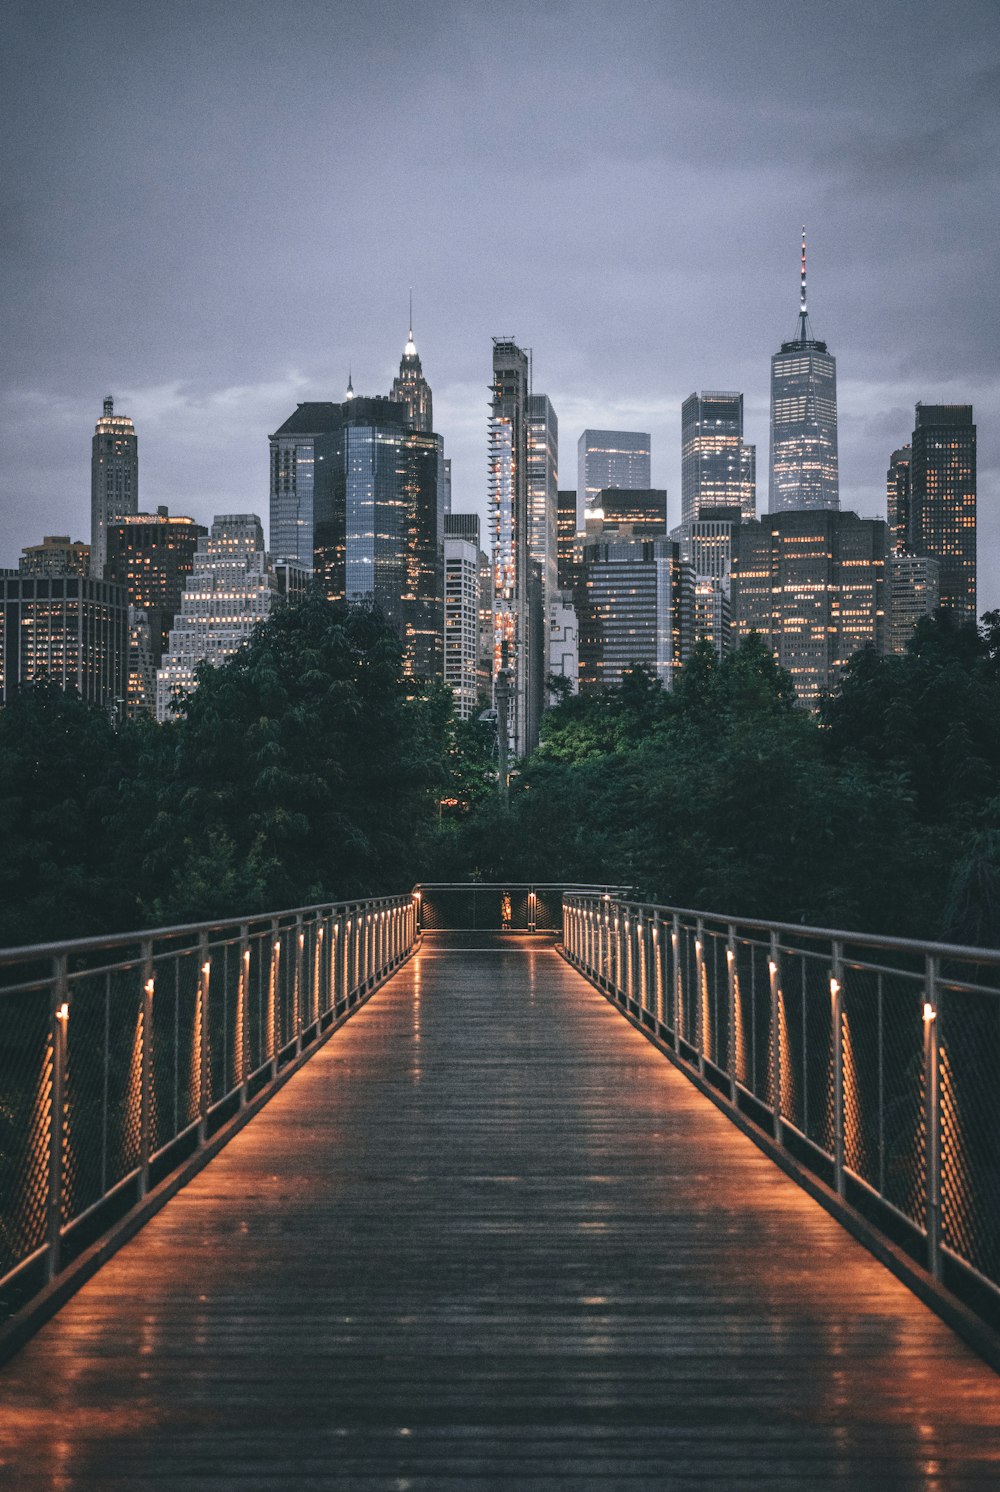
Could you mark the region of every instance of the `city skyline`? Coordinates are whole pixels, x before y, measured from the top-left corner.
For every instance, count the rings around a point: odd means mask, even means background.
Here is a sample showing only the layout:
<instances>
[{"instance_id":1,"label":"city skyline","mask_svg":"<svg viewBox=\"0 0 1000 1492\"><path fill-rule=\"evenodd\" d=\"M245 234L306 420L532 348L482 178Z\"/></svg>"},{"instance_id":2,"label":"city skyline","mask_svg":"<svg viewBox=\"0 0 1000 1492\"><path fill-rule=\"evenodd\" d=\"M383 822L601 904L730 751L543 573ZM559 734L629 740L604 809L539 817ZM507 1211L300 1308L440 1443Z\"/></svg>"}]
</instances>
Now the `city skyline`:
<instances>
[{"instance_id":1,"label":"city skyline","mask_svg":"<svg viewBox=\"0 0 1000 1492\"><path fill-rule=\"evenodd\" d=\"M986 62L998 23L993 6L960 4L945 38L929 27L929 4L791 17L724 4L710 36L681 10L626 4L632 28L606 5L584 5L571 29L545 6L530 11L548 72L542 89L538 63L470 6L442 4L419 18L389 4L377 24L338 6L292 5L279 19L251 4L240 35L219 14L163 15L152 27L119 29L129 87L106 86L120 64L101 41L125 9L104 2L84 16L60 5L14 17L7 54L8 176L14 183L3 306L10 368L0 395L0 564L49 531L87 538L87 489L79 439L108 391L134 420L143 446L142 509L165 505L208 523L216 511L266 510L268 432L297 401L340 399L350 368L359 389L390 388L414 290L414 330L454 474L454 506L486 514L485 384L489 337L505 331L533 350L534 387L550 394L567 449L585 427L651 430L653 484L669 488L671 522L680 516L680 405L694 387L743 390L746 440L767 451L769 358L795 322L799 225L809 227L811 313L838 358L841 508L883 516L885 466L910 434L915 403L972 403L979 428L981 609L1000 603L1000 388L995 369L995 244L989 188L997 129L995 78ZM497 148L491 124L498 99L512 92L527 108L526 124L552 147L522 188L532 232L494 244L487 228L489 192L516 167L513 143ZM268 207L280 187L294 188L307 170L338 181L336 208L323 206L293 244ZM399 168L386 142L419 115L424 192L411 200L389 185ZM885 91L905 36L911 89ZM113 294L116 317L95 319L96 303ZM758 511L767 511L765 460L760 459ZM298 151L301 142L322 136L321 158ZM308 34L309 66L291 62ZM468 142L451 149L459 116ZM44 75L27 63L44 48ZM91 174L103 156L116 171Z\"/></svg>"}]
</instances>

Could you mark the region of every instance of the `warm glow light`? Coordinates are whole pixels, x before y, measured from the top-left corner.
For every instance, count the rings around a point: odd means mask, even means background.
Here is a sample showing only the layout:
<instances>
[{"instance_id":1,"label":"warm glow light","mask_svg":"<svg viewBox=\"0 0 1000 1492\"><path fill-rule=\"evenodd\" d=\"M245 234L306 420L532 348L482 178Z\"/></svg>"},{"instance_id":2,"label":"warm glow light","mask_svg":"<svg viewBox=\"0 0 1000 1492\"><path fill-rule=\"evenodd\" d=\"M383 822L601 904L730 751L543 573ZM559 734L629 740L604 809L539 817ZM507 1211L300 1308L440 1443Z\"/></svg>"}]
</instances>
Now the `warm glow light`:
<instances>
[{"instance_id":1,"label":"warm glow light","mask_svg":"<svg viewBox=\"0 0 1000 1492\"><path fill-rule=\"evenodd\" d=\"M735 956L733 950L727 947L726 952L727 961L732 962Z\"/></svg>"},{"instance_id":2,"label":"warm glow light","mask_svg":"<svg viewBox=\"0 0 1000 1492\"><path fill-rule=\"evenodd\" d=\"M154 993L154 980L151 978L146 981L144 986L145 992L149 997L152 997Z\"/></svg>"},{"instance_id":3,"label":"warm glow light","mask_svg":"<svg viewBox=\"0 0 1000 1492\"><path fill-rule=\"evenodd\" d=\"M771 975L776 974L777 970L777 963L773 960L768 959L768 968Z\"/></svg>"},{"instance_id":4,"label":"warm glow light","mask_svg":"<svg viewBox=\"0 0 1000 1492\"><path fill-rule=\"evenodd\" d=\"M836 979L832 978L830 980L830 991L832 996L834 996L839 992L841 987L839 983Z\"/></svg>"},{"instance_id":5,"label":"warm glow light","mask_svg":"<svg viewBox=\"0 0 1000 1492\"><path fill-rule=\"evenodd\" d=\"M702 943L700 939L696 939L694 944L696 951L700 953L702 950Z\"/></svg>"},{"instance_id":6,"label":"warm glow light","mask_svg":"<svg viewBox=\"0 0 1000 1492\"><path fill-rule=\"evenodd\" d=\"M210 962L205 962L202 967L202 972L206 978L210 975L211 967Z\"/></svg>"},{"instance_id":7,"label":"warm glow light","mask_svg":"<svg viewBox=\"0 0 1000 1492\"><path fill-rule=\"evenodd\" d=\"M244 950L243 957L245 962L249 963L251 955L249 947Z\"/></svg>"},{"instance_id":8,"label":"warm glow light","mask_svg":"<svg viewBox=\"0 0 1000 1492\"><path fill-rule=\"evenodd\" d=\"M932 1021L936 1018L937 1013L933 1005L929 1002L924 1002L923 1007L923 1017L926 1023Z\"/></svg>"},{"instance_id":9,"label":"warm glow light","mask_svg":"<svg viewBox=\"0 0 1000 1492\"><path fill-rule=\"evenodd\" d=\"M68 1021L69 1009L69 1003L64 1001L59 1006L56 1011L57 1019L64 1022Z\"/></svg>"}]
</instances>

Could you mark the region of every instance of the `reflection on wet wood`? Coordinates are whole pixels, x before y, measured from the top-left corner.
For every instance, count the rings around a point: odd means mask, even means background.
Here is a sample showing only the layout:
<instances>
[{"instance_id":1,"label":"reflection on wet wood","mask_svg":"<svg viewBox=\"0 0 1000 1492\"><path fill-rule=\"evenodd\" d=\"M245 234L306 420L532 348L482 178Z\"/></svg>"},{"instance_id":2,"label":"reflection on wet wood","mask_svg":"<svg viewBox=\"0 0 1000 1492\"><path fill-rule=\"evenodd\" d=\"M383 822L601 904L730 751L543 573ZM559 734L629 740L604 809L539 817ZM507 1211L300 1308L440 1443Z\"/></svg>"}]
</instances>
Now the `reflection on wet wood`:
<instances>
[{"instance_id":1,"label":"reflection on wet wood","mask_svg":"<svg viewBox=\"0 0 1000 1492\"><path fill-rule=\"evenodd\" d=\"M430 942L0 1375L0 1485L85 1489L304 1488L627 1488L990 1487L1000 1485L1000 1380L745 1138L543 942L512 939L505 946L453 949Z\"/></svg>"}]
</instances>

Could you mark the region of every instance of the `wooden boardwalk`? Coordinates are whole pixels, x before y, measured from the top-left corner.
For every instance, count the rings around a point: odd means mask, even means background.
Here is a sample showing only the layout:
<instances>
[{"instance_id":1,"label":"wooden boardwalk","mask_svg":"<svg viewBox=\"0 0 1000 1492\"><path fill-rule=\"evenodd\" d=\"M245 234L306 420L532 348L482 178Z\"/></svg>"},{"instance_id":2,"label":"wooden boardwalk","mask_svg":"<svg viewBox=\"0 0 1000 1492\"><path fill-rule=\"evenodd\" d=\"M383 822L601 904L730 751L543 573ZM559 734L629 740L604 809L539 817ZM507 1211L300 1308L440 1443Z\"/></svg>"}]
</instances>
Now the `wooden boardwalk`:
<instances>
[{"instance_id":1,"label":"wooden boardwalk","mask_svg":"<svg viewBox=\"0 0 1000 1492\"><path fill-rule=\"evenodd\" d=\"M1000 1488L1000 1379L722 1116L551 949L514 938L505 949L453 951L428 942L176 1199L152 1220L0 1374L0 1487L108 1492L309 1489L481 1492L485 1489L602 1489Z\"/></svg>"}]
</instances>

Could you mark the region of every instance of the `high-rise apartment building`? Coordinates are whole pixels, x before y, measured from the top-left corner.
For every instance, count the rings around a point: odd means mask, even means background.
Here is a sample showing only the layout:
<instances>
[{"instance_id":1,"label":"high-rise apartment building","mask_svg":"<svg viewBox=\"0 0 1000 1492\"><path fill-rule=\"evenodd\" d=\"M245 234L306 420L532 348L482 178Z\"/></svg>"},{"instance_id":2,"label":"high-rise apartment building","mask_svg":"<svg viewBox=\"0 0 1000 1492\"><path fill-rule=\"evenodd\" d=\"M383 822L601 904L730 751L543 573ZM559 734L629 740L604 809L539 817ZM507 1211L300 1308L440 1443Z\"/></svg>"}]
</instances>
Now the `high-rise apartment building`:
<instances>
[{"instance_id":1,"label":"high-rise apartment building","mask_svg":"<svg viewBox=\"0 0 1000 1492\"><path fill-rule=\"evenodd\" d=\"M198 541L192 571L186 582L180 606L157 677L156 718L163 723L174 713L175 694L195 688L195 673L199 663L223 664L248 640L255 626L268 617L277 590L272 576L268 572L261 520L254 514L219 515L213 522L210 532Z\"/></svg>"},{"instance_id":2,"label":"high-rise apartment building","mask_svg":"<svg viewBox=\"0 0 1000 1492\"><path fill-rule=\"evenodd\" d=\"M693 642L707 642L720 658L729 650L731 634L731 606L729 581L710 575L695 575L693 580L692 621Z\"/></svg>"},{"instance_id":3,"label":"high-rise apartment building","mask_svg":"<svg viewBox=\"0 0 1000 1492\"><path fill-rule=\"evenodd\" d=\"M482 549L480 516L475 513L450 513L444 517L444 534L446 545L449 540L461 541L473 547L476 555L476 610L477 616L475 658L476 700L491 698L494 638L493 611L493 569L491 559ZM447 645L448 631L446 618L446 682L447 678ZM447 604L447 570L446 566L446 608Z\"/></svg>"},{"instance_id":4,"label":"high-rise apartment building","mask_svg":"<svg viewBox=\"0 0 1000 1492\"><path fill-rule=\"evenodd\" d=\"M940 604L961 619L974 622L977 617L977 468L976 433L972 405L926 405L918 402L912 444L908 549L914 554L937 559L940 566Z\"/></svg>"},{"instance_id":5,"label":"high-rise apartment building","mask_svg":"<svg viewBox=\"0 0 1000 1492\"><path fill-rule=\"evenodd\" d=\"M940 579L939 561L923 556L912 555L898 550L888 555L886 563L886 576L888 631L887 651L896 654L904 654L917 624L922 617L932 615L939 605Z\"/></svg>"},{"instance_id":6,"label":"high-rise apartment building","mask_svg":"<svg viewBox=\"0 0 1000 1492\"><path fill-rule=\"evenodd\" d=\"M7 704L21 686L44 674L63 689L77 690L84 699L118 713L124 711L127 692L128 608L123 587L77 573L64 574L8 573L0 578L0 702Z\"/></svg>"},{"instance_id":7,"label":"high-rise apartment building","mask_svg":"<svg viewBox=\"0 0 1000 1492\"><path fill-rule=\"evenodd\" d=\"M851 654L870 644L883 652L886 645L885 567L888 530L884 520L859 518L854 513L823 509L782 512L737 526L733 539L732 574L732 623L738 640L756 631L767 641L780 664L791 673L800 701L813 707L834 687Z\"/></svg>"},{"instance_id":8,"label":"high-rise apartment building","mask_svg":"<svg viewBox=\"0 0 1000 1492\"><path fill-rule=\"evenodd\" d=\"M445 585L444 618L444 682L453 692L455 714L459 719L468 720L476 713L479 697L479 545L464 538L445 537L444 544Z\"/></svg>"},{"instance_id":9,"label":"high-rise apartment building","mask_svg":"<svg viewBox=\"0 0 1000 1492\"><path fill-rule=\"evenodd\" d=\"M721 581L728 587L730 575L734 532L739 526L738 518L731 519L703 516L679 527L670 534L680 543L681 557L690 564L696 575ZM728 512L733 510L724 509L719 511Z\"/></svg>"},{"instance_id":10,"label":"high-rise apartment building","mask_svg":"<svg viewBox=\"0 0 1000 1492\"><path fill-rule=\"evenodd\" d=\"M599 493L606 488L647 489L651 486L650 463L651 442L649 433L586 429L579 438L577 455L578 475L577 499L578 503L577 525L580 532L584 530L587 513L596 507Z\"/></svg>"},{"instance_id":11,"label":"high-rise apartment building","mask_svg":"<svg viewBox=\"0 0 1000 1492\"><path fill-rule=\"evenodd\" d=\"M189 517L170 516L166 507L158 507L156 514L139 514L115 518L108 526L106 574L108 579L124 586L130 606L145 612L149 628L152 668L158 668L168 643L170 630L179 607L186 582L192 571L198 541L207 535L207 529Z\"/></svg>"},{"instance_id":12,"label":"high-rise apartment building","mask_svg":"<svg viewBox=\"0 0 1000 1492\"><path fill-rule=\"evenodd\" d=\"M529 533L528 544L530 557L541 567L546 603L554 599L558 586L557 531L558 485L558 419L547 395L534 393L527 395L526 406L527 449L527 489Z\"/></svg>"},{"instance_id":13,"label":"high-rise apartment building","mask_svg":"<svg viewBox=\"0 0 1000 1492\"><path fill-rule=\"evenodd\" d=\"M106 540L108 522L115 517L135 514L138 510L138 458L136 433L131 418L114 413L113 397L109 395L104 400L103 413L97 422L92 442L91 501L91 574L102 580L107 557Z\"/></svg>"},{"instance_id":14,"label":"high-rise apartment building","mask_svg":"<svg viewBox=\"0 0 1000 1492\"><path fill-rule=\"evenodd\" d=\"M890 544L894 551L905 552L909 549L910 498L910 486L912 449L909 444L893 451L886 476L887 516Z\"/></svg>"},{"instance_id":15,"label":"high-rise apartment building","mask_svg":"<svg viewBox=\"0 0 1000 1492\"><path fill-rule=\"evenodd\" d=\"M754 518L756 511L756 447L743 441L743 394L735 392L693 392L682 404L682 463L681 522L687 523L699 517L704 507L737 507L743 518Z\"/></svg>"},{"instance_id":16,"label":"high-rise apartment building","mask_svg":"<svg viewBox=\"0 0 1000 1492\"><path fill-rule=\"evenodd\" d=\"M576 592L579 623L579 686L582 693L620 685L625 672L633 665L647 666L665 687L670 687L691 646L693 621L693 573L681 559L678 545L668 540L645 540L634 538L588 541L583 546L582 581Z\"/></svg>"},{"instance_id":17,"label":"high-rise apartment building","mask_svg":"<svg viewBox=\"0 0 1000 1492\"><path fill-rule=\"evenodd\" d=\"M41 544L24 547L19 564L19 573L23 575L88 575L90 571L90 546L82 541L71 541L69 536L46 536Z\"/></svg>"},{"instance_id":18,"label":"high-rise apartment building","mask_svg":"<svg viewBox=\"0 0 1000 1492\"><path fill-rule=\"evenodd\" d=\"M545 630L540 567L535 563L537 582L532 578L527 483L528 435L527 431L528 355L510 339L493 339L493 395L489 425L488 493L493 543L494 591L494 682L503 670L508 684L508 741L516 755L526 755L537 745L540 719L544 700ZM534 615L536 593L541 614Z\"/></svg>"},{"instance_id":19,"label":"high-rise apartment building","mask_svg":"<svg viewBox=\"0 0 1000 1492\"><path fill-rule=\"evenodd\" d=\"M793 510L839 509L839 485L837 424L836 363L825 342L814 339L807 310L805 234L803 230L801 255L799 320L796 338L783 344L771 361L770 470L769 509L771 513Z\"/></svg>"}]
</instances>

